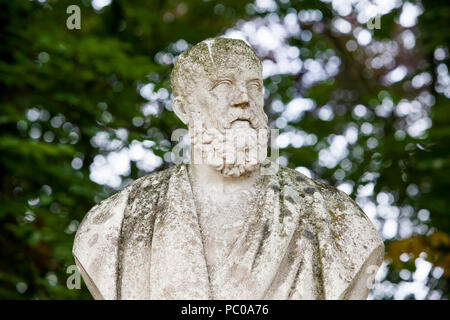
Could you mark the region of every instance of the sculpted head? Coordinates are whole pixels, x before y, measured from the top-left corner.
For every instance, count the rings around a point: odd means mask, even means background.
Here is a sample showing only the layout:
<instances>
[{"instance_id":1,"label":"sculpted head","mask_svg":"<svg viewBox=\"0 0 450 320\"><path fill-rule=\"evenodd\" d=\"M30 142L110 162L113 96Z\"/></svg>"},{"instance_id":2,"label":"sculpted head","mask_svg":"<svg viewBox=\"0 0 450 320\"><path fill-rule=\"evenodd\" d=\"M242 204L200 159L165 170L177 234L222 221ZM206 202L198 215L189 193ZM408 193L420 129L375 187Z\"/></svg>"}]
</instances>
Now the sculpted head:
<instances>
[{"instance_id":1,"label":"sculpted head","mask_svg":"<svg viewBox=\"0 0 450 320\"><path fill-rule=\"evenodd\" d=\"M221 38L215 38L200 42L179 56L172 71L171 84L174 97L173 109L177 116L188 126L191 139L191 147L200 154L194 157L194 161L204 161L213 166L225 176L237 176L254 171L265 158L267 153L268 119L264 111L264 105L262 71L262 65L254 50L241 40Z\"/></svg>"}]
</instances>

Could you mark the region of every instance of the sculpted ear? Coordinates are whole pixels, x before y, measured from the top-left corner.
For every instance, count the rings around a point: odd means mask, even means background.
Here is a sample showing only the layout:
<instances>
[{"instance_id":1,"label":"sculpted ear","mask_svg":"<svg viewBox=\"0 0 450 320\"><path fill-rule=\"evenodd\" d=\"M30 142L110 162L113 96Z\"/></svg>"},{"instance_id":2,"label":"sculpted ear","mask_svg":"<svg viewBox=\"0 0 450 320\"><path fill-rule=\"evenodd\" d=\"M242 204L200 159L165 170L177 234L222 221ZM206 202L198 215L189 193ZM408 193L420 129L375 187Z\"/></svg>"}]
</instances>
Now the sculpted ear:
<instances>
[{"instance_id":1,"label":"sculpted ear","mask_svg":"<svg viewBox=\"0 0 450 320\"><path fill-rule=\"evenodd\" d=\"M187 111L185 107L185 102L183 98L179 96L178 96L174 98L174 99L172 107L173 110L177 116L183 123L187 125L189 121L188 122L189 119Z\"/></svg>"}]
</instances>

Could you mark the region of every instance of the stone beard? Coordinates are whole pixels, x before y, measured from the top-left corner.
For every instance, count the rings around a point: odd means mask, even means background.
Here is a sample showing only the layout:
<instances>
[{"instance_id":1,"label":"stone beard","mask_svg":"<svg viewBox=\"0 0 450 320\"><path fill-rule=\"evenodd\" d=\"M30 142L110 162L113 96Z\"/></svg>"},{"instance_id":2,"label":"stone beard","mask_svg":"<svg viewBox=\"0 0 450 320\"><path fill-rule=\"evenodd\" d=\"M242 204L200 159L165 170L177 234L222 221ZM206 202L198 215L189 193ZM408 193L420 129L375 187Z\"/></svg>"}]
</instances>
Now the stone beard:
<instances>
[{"instance_id":1,"label":"stone beard","mask_svg":"<svg viewBox=\"0 0 450 320\"><path fill-rule=\"evenodd\" d=\"M224 123L218 128L207 125L201 121L195 121L194 125L190 126L189 133L192 150L193 148L191 162L195 164L207 164L213 167L225 177L237 177L255 171L267 156L268 126L259 120L255 114L247 110L240 110L232 109L230 115L224 119Z\"/></svg>"},{"instance_id":2,"label":"stone beard","mask_svg":"<svg viewBox=\"0 0 450 320\"><path fill-rule=\"evenodd\" d=\"M384 244L370 220L349 196L336 188L310 178L292 169L279 166L267 159L268 119L264 111L262 65L254 50L241 40L218 38L199 42L178 57L171 75L171 85L174 98L172 107L176 115L189 129L191 144L191 160L189 164L182 163L137 179L120 191L96 205L88 212L79 226L74 240L73 253L77 266L89 290L96 299L366 299L376 272L384 258ZM266 170L268 165L276 170Z\"/></svg>"}]
</instances>

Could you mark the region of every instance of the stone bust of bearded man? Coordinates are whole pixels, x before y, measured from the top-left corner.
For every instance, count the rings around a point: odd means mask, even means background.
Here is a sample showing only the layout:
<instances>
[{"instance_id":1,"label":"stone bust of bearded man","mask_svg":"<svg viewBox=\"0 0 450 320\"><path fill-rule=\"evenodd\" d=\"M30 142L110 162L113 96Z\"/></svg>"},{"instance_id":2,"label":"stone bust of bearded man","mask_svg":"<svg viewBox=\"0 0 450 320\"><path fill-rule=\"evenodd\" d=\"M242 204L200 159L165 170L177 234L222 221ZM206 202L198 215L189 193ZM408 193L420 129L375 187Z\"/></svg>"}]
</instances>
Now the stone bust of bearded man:
<instances>
[{"instance_id":1,"label":"stone bust of bearded man","mask_svg":"<svg viewBox=\"0 0 450 320\"><path fill-rule=\"evenodd\" d=\"M261 62L251 47L241 40L217 38L200 42L178 57L171 76L174 112L188 127L191 140L191 158L189 163L182 163L138 179L119 192L96 205L88 212L79 227L74 241L73 252L77 266L91 294L97 299L366 299L376 272L383 259L384 244L371 222L351 198L333 187L309 178L294 170L278 166L267 158L268 120L264 110L262 71Z\"/></svg>"}]
</instances>

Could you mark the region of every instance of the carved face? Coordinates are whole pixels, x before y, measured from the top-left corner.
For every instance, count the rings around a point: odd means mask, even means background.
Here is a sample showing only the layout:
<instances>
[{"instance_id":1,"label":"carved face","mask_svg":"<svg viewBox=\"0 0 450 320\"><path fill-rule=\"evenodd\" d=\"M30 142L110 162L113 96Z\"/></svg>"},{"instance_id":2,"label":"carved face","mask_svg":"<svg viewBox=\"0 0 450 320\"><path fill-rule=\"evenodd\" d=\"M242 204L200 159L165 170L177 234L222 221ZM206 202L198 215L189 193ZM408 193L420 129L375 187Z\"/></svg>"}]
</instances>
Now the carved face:
<instances>
[{"instance_id":1,"label":"carved face","mask_svg":"<svg viewBox=\"0 0 450 320\"><path fill-rule=\"evenodd\" d=\"M207 40L193 47L189 53L178 61L174 69L172 81L175 94L174 109L178 116L188 125L193 149L201 152L199 156L194 156L197 160L201 158L203 164L205 160L226 176L238 176L256 169L259 163L264 160L267 153L268 118L264 111L263 85L261 64L253 51L241 40L221 39L215 40Z\"/></svg>"},{"instance_id":2,"label":"carved face","mask_svg":"<svg viewBox=\"0 0 450 320\"><path fill-rule=\"evenodd\" d=\"M264 128L267 124L267 117L264 112L263 84L261 75L258 66L247 66L237 63L226 69L218 69L217 72L211 75L206 75L197 80L196 92L191 96L193 101L189 101L190 117L190 123L200 120L208 127L212 126L224 134L224 129L229 129L236 125L252 127L254 129Z\"/></svg>"}]
</instances>

